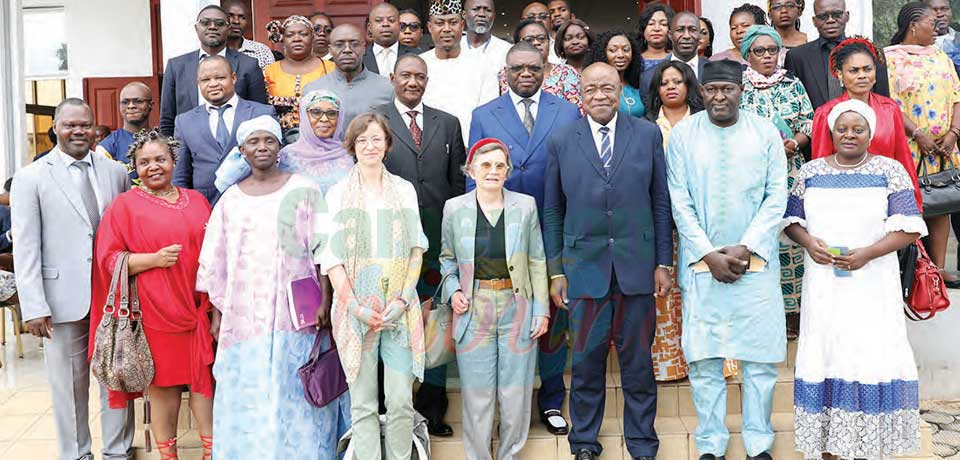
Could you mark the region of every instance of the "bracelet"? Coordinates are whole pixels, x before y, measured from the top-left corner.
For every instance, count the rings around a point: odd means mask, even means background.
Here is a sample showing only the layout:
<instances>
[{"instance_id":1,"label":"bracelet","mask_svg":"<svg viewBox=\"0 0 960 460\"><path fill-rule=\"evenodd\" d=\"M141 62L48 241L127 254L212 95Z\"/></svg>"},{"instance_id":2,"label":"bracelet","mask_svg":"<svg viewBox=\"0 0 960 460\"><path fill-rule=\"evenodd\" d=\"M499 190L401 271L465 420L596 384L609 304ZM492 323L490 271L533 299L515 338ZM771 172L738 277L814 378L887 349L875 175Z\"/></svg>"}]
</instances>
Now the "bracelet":
<instances>
[{"instance_id":1,"label":"bracelet","mask_svg":"<svg viewBox=\"0 0 960 460\"><path fill-rule=\"evenodd\" d=\"M960 128L956 127L951 127L948 131L948 132L953 133L956 137L960 138Z\"/></svg>"},{"instance_id":2,"label":"bracelet","mask_svg":"<svg viewBox=\"0 0 960 460\"><path fill-rule=\"evenodd\" d=\"M799 143L796 139L792 138L788 138L787 141L792 141L794 145L794 150L798 150L799 148Z\"/></svg>"},{"instance_id":3,"label":"bracelet","mask_svg":"<svg viewBox=\"0 0 960 460\"><path fill-rule=\"evenodd\" d=\"M912 139L916 139L918 132L922 132L922 128L921 128L918 126L912 131L911 136Z\"/></svg>"},{"instance_id":4,"label":"bracelet","mask_svg":"<svg viewBox=\"0 0 960 460\"><path fill-rule=\"evenodd\" d=\"M400 296L395 300L398 300L403 303L405 312L408 311L410 306L409 303L404 297Z\"/></svg>"}]
</instances>

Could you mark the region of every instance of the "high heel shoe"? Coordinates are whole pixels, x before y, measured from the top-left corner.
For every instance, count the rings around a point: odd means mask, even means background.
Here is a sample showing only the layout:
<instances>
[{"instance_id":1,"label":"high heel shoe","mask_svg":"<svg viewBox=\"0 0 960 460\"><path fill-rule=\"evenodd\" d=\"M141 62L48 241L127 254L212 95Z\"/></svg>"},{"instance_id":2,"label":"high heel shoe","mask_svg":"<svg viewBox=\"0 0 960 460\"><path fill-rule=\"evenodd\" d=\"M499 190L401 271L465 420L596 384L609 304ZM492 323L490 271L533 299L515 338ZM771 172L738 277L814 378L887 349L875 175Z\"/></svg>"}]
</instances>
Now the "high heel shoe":
<instances>
[{"instance_id":1,"label":"high heel shoe","mask_svg":"<svg viewBox=\"0 0 960 460\"><path fill-rule=\"evenodd\" d=\"M178 460L177 445L177 438L172 438L166 441L161 441L157 440L156 443L157 450L160 456L160 460Z\"/></svg>"},{"instance_id":2,"label":"high heel shoe","mask_svg":"<svg viewBox=\"0 0 960 460\"><path fill-rule=\"evenodd\" d=\"M199 435L203 450L202 460L212 460L213 436L211 435L209 436Z\"/></svg>"}]
</instances>

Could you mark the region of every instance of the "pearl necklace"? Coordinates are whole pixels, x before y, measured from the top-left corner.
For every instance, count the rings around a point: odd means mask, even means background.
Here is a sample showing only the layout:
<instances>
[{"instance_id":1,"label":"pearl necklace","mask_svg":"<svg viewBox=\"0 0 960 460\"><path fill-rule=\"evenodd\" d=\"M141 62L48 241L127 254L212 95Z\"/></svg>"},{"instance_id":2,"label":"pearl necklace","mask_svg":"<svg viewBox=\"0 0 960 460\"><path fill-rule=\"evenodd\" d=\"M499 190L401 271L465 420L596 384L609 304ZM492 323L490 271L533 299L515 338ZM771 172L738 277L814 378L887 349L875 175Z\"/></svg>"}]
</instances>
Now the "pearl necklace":
<instances>
[{"instance_id":1,"label":"pearl necklace","mask_svg":"<svg viewBox=\"0 0 960 460\"><path fill-rule=\"evenodd\" d=\"M834 158L835 164L839 167L849 169L854 169L861 166L866 161L869 156L869 152L864 152L863 157L855 164L851 165L847 165L841 164L836 156Z\"/></svg>"}]
</instances>

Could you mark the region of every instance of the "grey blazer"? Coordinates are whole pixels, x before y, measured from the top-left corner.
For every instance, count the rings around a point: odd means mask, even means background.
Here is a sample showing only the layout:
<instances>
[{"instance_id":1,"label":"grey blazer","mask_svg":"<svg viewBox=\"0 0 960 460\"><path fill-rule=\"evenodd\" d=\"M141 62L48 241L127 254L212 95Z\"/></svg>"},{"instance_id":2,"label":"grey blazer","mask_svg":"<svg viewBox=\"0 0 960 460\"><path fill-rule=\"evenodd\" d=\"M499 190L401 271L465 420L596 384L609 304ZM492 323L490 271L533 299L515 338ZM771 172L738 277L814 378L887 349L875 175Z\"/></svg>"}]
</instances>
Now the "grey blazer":
<instances>
[{"instance_id":1,"label":"grey blazer","mask_svg":"<svg viewBox=\"0 0 960 460\"><path fill-rule=\"evenodd\" d=\"M91 270L93 255L94 232L79 194L75 189L70 173L60 158L59 148L55 148L49 155L24 167L15 174L11 191L12 235L16 240L14 251L17 287L24 321L51 316L54 323L78 321L87 316L91 306ZM124 165L91 151L98 191L105 209L115 197L129 188L129 176Z\"/></svg>"},{"instance_id":2,"label":"grey blazer","mask_svg":"<svg viewBox=\"0 0 960 460\"><path fill-rule=\"evenodd\" d=\"M533 316L549 316L546 258L539 222L536 203L533 197L504 189L504 224L507 261L516 301L529 305L521 330L530 330ZM442 275L446 277L443 288L443 299L448 299L459 289L469 298L473 297L475 246L477 212L476 189L463 195L447 200L443 211L440 262ZM472 306L465 314L455 318L454 339L460 342L472 318Z\"/></svg>"}]
</instances>

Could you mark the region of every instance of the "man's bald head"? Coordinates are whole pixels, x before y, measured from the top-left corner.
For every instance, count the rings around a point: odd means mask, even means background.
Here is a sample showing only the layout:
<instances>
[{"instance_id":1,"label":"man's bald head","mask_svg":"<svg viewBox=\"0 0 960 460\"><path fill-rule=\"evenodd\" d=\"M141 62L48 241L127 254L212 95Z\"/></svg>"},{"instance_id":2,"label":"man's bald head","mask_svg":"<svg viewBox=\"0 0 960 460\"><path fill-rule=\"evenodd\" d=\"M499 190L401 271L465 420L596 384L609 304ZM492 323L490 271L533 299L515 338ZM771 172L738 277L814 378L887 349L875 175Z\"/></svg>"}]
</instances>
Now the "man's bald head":
<instances>
[{"instance_id":1,"label":"man's bald head","mask_svg":"<svg viewBox=\"0 0 960 460\"><path fill-rule=\"evenodd\" d=\"M202 59L198 66L198 75L206 68L213 68L222 69L232 75L234 72L233 68L229 61L224 56L216 55L210 55L212 56L207 56Z\"/></svg>"},{"instance_id":2,"label":"man's bald head","mask_svg":"<svg viewBox=\"0 0 960 460\"><path fill-rule=\"evenodd\" d=\"M152 89L143 82L135 81L130 83L129 83L122 88L120 92L120 98L124 99L126 95L128 97L133 97L152 98Z\"/></svg>"}]
</instances>

